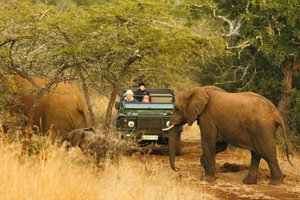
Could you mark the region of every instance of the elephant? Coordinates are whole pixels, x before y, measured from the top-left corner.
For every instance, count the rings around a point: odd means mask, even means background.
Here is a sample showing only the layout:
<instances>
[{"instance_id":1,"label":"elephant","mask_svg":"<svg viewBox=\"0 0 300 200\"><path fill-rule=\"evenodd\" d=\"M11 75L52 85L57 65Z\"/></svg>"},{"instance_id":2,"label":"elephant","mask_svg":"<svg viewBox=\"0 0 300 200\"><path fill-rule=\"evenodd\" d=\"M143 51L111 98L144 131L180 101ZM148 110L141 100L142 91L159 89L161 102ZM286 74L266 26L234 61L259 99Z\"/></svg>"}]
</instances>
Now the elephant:
<instances>
[{"instance_id":1,"label":"elephant","mask_svg":"<svg viewBox=\"0 0 300 200\"><path fill-rule=\"evenodd\" d=\"M60 82L52 85L49 90L46 91L32 112L32 108L37 97L37 93L35 87L27 80L17 75L11 75L2 78L1 84L5 83L8 87L13 96L18 100L6 105L12 116L20 114L24 115L28 120L30 116L32 120L26 122L26 127L31 127L31 129L45 133L51 130L54 138L60 137L66 134L70 131L77 128L84 128L89 126L88 110L86 102L78 87L68 82ZM32 80L40 87L44 87L51 80L46 78L33 78Z\"/></svg>"},{"instance_id":2,"label":"elephant","mask_svg":"<svg viewBox=\"0 0 300 200\"><path fill-rule=\"evenodd\" d=\"M220 88L213 86L199 86L187 90L180 93L176 96L175 103L171 118L169 127L163 130L169 132L169 157L170 165L173 170L178 171L175 166L176 144L177 133L176 127L186 124L191 125L197 120L201 133L202 154L200 160L205 172L204 180L211 182L215 180L215 155L220 152L225 150L228 144L238 147L245 148L251 151L251 162L248 174L242 181L246 184L257 184L257 173L260 160L264 159L268 164L271 174L270 184L282 184L284 176L278 163L275 141L275 135L278 127L281 126L286 147L286 153L289 163L292 164L289 158L290 153L287 141L286 128L282 117L274 105L266 98L258 94L251 92L231 93L227 92Z\"/></svg>"},{"instance_id":3,"label":"elephant","mask_svg":"<svg viewBox=\"0 0 300 200\"><path fill-rule=\"evenodd\" d=\"M99 134L95 133L93 129L89 128L84 128L86 129L75 129L71 131L66 135L64 137L62 142L66 141L67 143L67 149L78 146L82 151L85 154L95 155L96 157L97 162L104 158L105 158L106 150L106 141L104 135Z\"/></svg>"}]
</instances>

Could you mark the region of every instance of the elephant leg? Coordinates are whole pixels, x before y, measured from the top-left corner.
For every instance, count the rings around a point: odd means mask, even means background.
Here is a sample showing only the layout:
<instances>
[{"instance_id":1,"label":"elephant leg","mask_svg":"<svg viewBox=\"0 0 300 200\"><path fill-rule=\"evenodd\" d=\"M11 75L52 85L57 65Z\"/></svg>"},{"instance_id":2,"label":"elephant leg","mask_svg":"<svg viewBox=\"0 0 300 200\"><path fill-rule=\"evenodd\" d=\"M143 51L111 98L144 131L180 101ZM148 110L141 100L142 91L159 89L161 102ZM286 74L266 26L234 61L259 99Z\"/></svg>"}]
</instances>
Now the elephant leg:
<instances>
[{"instance_id":1,"label":"elephant leg","mask_svg":"<svg viewBox=\"0 0 300 200\"><path fill-rule=\"evenodd\" d=\"M251 162L249 171L247 176L243 179L243 183L248 184L256 184L257 182L257 173L259 165L261 158L261 157L257 155L254 151L251 151Z\"/></svg>"},{"instance_id":2,"label":"elephant leg","mask_svg":"<svg viewBox=\"0 0 300 200\"><path fill-rule=\"evenodd\" d=\"M266 160L270 169L271 173L271 180L269 184L273 185L277 185L282 183L284 178L284 176L279 166L277 158L270 160Z\"/></svg>"},{"instance_id":3,"label":"elephant leg","mask_svg":"<svg viewBox=\"0 0 300 200\"><path fill-rule=\"evenodd\" d=\"M279 166L277 158L277 154L275 140L274 135L275 135L273 127L268 126L264 124L260 124L259 126L258 133L260 133L260 138L259 140L255 140L254 139L257 152L261 157L262 158L267 162L270 169L271 175L271 179L270 184L280 184L283 182L284 176Z\"/></svg>"},{"instance_id":4,"label":"elephant leg","mask_svg":"<svg viewBox=\"0 0 300 200\"><path fill-rule=\"evenodd\" d=\"M205 172L205 181L211 182L215 180L215 153L216 145L215 143L211 144L205 144L205 141L202 145L203 153L204 167L203 165Z\"/></svg>"},{"instance_id":5,"label":"elephant leg","mask_svg":"<svg viewBox=\"0 0 300 200\"><path fill-rule=\"evenodd\" d=\"M215 160L217 141L217 136L218 130L216 125L212 119L208 116L203 116L200 120L201 140L204 164L205 177L205 181L206 181L210 182L215 181L215 173L216 165Z\"/></svg>"},{"instance_id":6,"label":"elephant leg","mask_svg":"<svg viewBox=\"0 0 300 200\"><path fill-rule=\"evenodd\" d=\"M205 181L211 182L215 180L215 161L216 149L217 133L217 129L215 125L210 121L210 122L205 121L200 125L201 129L201 139L203 155L205 176Z\"/></svg>"},{"instance_id":7,"label":"elephant leg","mask_svg":"<svg viewBox=\"0 0 300 200\"><path fill-rule=\"evenodd\" d=\"M217 142L216 145L216 154L221 153L219 152L225 151L228 145L228 143L226 142ZM204 157L202 153L200 160L201 167L202 166L206 165L205 164Z\"/></svg>"}]
</instances>

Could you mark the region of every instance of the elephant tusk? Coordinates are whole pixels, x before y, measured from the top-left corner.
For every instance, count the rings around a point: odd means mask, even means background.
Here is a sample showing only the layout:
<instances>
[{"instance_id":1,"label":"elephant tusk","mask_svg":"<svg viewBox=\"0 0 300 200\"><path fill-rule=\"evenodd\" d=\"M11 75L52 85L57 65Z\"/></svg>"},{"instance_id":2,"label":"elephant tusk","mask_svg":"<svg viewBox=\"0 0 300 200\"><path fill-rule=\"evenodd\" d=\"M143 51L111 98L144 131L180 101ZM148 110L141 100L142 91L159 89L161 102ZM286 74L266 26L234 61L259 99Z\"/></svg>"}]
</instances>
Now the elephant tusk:
<instances>
[{"instance_id":1,"label":"elephant tusk","mask_svg":"<svg viewBox=\"0 0 300 200\"><path fill-rule=\"evenodd\" d=\"M171 130L174 126L175 125L170 125L172 126L162 129L163 131L167 131Z\"/></svg>"}]
</instances>

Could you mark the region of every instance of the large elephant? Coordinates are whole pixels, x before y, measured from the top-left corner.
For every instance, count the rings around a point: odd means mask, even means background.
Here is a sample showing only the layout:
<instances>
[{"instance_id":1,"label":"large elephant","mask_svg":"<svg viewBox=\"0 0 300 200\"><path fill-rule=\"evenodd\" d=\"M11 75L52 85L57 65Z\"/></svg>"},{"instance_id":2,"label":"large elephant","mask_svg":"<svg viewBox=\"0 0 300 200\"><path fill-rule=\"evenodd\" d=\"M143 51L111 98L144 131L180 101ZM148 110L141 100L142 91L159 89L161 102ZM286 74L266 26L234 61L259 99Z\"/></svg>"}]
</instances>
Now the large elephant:
<instances>
[{"instance_id":1,"label":"large elephant","mask_svg":"<svg viewBox=\"0 0 300 200\"><path fill-rule=\"evenodd\" d=\"M270 184L279 184L283 182L284 176L278 164L275 142L275 134L278 126L282 126L287 155L289 163L289 153L284 122L281 116L274 105L267 99L255 93L250 92L234 93L229 93L217 87L211 86L206 86L202 87L196 87L183 92L176 96L175 104L170 123L170 127L165 130L169 130L169 155L170 165L173 170L177 170L175 167L176 143L177 132L176 127L186 124L192 125L196 119L201 129L201 140L203 152L201 158L201 164L204 168L206 181L215 181L215 155L220 152L225 150L229 144L251 150L251 162L248 174L243 181L246 184L253 184L257 182L257 172L261 158L267 162L271 172L271 179Z\"/></svg>"},{"instance_id":2,"label":"large elephant","mask_svg":"<svg viewBox=\"0 0 300 200\"><path fill-rule=\"evenodd\" d=\"M69 83L62 82L52 85L48 91L46 91L34 109L32 108L36 99L37 94L36 90L31 83L22 77L13 75L13 76L2 77L2 84L5 82L9 87L11 91L17 100L15 103L8 105L10 111L12 115L20 113L29 118L33 120L27 121L26 125L31 128L38 127L39 131L44 132L51 130L54 136L62 136L74 129L88 127L89 123L87 111L87 105L84 98L79 89L79 88ZM38 87L44 87L51 79L37 78L32 78Z\"/></svg>"}]
</instances>

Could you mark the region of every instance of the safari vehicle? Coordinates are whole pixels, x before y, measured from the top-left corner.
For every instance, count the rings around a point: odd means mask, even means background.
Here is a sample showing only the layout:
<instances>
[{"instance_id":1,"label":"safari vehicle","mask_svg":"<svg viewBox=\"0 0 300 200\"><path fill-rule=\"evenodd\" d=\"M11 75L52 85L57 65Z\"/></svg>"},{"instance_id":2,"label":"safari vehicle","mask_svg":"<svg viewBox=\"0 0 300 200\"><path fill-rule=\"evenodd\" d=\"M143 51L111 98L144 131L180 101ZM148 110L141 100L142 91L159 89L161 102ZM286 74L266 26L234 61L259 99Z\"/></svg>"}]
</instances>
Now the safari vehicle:
<instances>
[{"instance_id":1,"label":"safari vehicle","mask_svg":"<svg viewBox=\"0 0 300 200\"><path fill-rule=\"evenodd\" d=\"M171 89L146 89L150 94L151 101L146 103L142 102L128 102L123 100L123 94L125 94L128 89L131 89L135 94L137 88L125 88L120 90L120 102L116 102L115 106L118 111L118 115L116 125L118 131L122 138L130 138L136 140L140 145L144 146L149 144L154 143L165 145L168 144L168 133L161 130L167 128L169 123L174 105L175 98L174 93ZM180 142L178 142L178 146L177 155L180 151Z\"/></svg>"}]
</instances>

